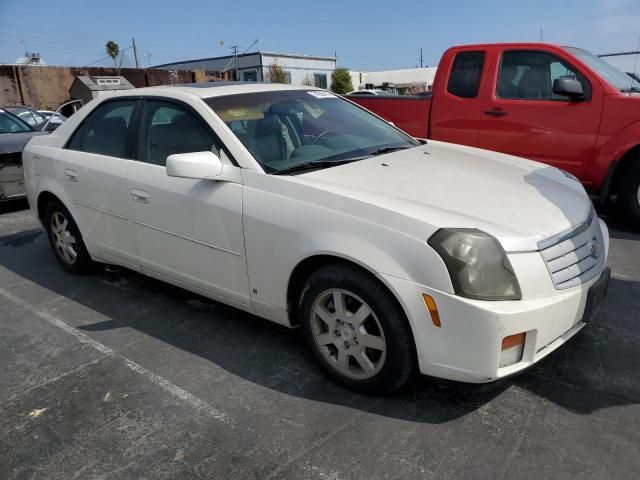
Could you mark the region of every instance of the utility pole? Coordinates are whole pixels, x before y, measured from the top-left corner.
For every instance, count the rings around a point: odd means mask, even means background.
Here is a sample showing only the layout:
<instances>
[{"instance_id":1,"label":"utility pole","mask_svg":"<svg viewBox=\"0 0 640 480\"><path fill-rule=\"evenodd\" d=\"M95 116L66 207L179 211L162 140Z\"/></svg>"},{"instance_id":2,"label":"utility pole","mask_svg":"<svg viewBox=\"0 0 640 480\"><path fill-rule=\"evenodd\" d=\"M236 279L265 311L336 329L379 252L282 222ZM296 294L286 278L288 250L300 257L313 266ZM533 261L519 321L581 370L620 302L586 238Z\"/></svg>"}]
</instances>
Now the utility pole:
<instances>
[{"instance_id":1,"label":"utility pole","mask_svg":"<svg viewBox=\"0 0 640 480\"><path fill-rule=\"evenodd\" d=\"M423 68L423 50L421 46L420 49L420 68Z\"/></svg>"},{"instance_id":2,"label":"utility pole","mask_svg":"<svg viewBox=\"0 0 640 480\"><path fill-rule=\"evenodd\" d=\"M542 42L544 41L544 29L541 27L540 26L539 33L539 41Z\"/></svg>"},{"instance_id":3,"label":"utility pole","mask_svg":"<svg viewBox=\"0 0 640 480\"><path fill-rule=\"evenodd\" d=\"M230 47L233 49L234 53L235 73L235 80L238 81L239 81L238 65L238 52L237 54L238 45Z\"/></svg>"},{"instance_id":4,"label":"utility pole","mask_svg":"<svg viewBox=\"0 0 640 480\"><path fill-rule=\"evenodd\" d=\"M136 39L132 37L132 44L135 62L136 69L139 69L139 62L138 58L136 45L135 40Z\"/></svg>"}]
</instances>

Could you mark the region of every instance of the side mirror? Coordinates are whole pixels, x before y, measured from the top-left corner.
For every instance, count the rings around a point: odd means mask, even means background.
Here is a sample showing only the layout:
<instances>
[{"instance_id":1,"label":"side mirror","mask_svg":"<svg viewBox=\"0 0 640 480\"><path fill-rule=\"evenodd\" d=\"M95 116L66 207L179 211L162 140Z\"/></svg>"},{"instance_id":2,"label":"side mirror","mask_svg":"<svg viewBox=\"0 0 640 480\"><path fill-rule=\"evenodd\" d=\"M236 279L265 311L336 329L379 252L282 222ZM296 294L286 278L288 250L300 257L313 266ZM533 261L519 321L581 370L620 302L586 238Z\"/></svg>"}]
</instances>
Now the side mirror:
<instances>
[{"instance_id":1,"label":"side mirror","mask_svg":"<svg viewBox=\"0 0 640 480\"><path fill-rule=\"evenodd\" d=\"M556 94L569 97L572 100L584 100L585 96L584 91L582 85L578 80L570 78L559 78L554 80L553 87L553 93Z\"/></svg>"},{"instance_id":2,"label":"side mirror","mask_svg":"<svg viewBox=\"0 0 640 480\"><path fill-rule=\"evenodd\" d=\"M178 154L174 154L167 157L166 164L167 175L173 177L200 179L219 180L223 170L223 163L217 155L210 151L197 152Z\"/></svg>"}]
</instances>

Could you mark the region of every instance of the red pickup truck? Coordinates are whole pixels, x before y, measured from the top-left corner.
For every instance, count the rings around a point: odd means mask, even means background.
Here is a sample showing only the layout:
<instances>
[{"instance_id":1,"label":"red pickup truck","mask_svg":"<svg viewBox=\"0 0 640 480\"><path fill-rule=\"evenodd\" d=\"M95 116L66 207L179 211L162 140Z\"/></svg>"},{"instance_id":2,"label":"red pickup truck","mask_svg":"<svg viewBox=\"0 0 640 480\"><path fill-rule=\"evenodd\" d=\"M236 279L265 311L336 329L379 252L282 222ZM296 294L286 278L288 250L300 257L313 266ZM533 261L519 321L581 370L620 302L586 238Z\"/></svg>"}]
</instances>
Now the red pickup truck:
<instances>
[{"instance_id":1,"label":"red pickup truck","mask_svg":"<svg viewBox=\"0 0 640 480\"><path fill-rule=\"evenodd\" d=\"M617 211L624 211L633 225L640 228L640 90L628 75L596 56L582 49L539 43L510 43L461 46L451 48L444 53L435 76L432 96L368 96L348 95L347 98L386 119L413 136L467 145L524 157L558 167L578 178L589 192L597 195L603 204L614 203Z\"/></svg>"}]
</instances>

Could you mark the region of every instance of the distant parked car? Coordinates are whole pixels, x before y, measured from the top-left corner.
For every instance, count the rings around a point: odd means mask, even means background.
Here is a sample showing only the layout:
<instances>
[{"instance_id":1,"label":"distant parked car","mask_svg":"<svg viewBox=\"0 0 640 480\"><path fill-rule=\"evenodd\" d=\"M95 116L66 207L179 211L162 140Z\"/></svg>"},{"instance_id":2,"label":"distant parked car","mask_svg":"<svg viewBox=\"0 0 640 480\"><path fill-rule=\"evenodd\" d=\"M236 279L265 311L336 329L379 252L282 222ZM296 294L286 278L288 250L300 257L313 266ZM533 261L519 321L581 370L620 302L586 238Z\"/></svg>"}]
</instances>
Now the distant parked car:
<instances>
[{"instance_id":1,"label":"distant parked car","mask_svg":"<svg viewBox=\"0 0 640 480\"><path fill-rule=\"evenodd\" d=\"M42 114L46 119L50 119L51 117L51 123L54 124L60 124L67 120L67 117L59 113L53 112L55 111L45 110L38 110L38 113Z\"/></svg>"},{"instance_id":2,"label":"distant parked car","mask_svg":"<svg viewBox=\"0 0 640 480\"><path fill-rule=\"evenodd\" d=\"M39 111L29 107L23 106L17 106L6 106L0 107L19 118L36 130L41 132L45 127L47 131L53 131L64 121L61 115L59 119L57 116L52 121L47 123L48 117Z\"/></svg>"},{"instance_id":3,"label":"distant parked car","mask_svg":"<svg viewBox=\"0 0 640 480\"><path fill-rule=\"evenodd\" d=\"M384 90L378 89L359 89L361 90L357 90L347 93L350 95L375 95L379 96L390 95L392 94Z\"/></svg>"},{"instance_id":4,"label":"distant parked car","mask_svg":"<svg viewBox=\"0 0 640 480\"><path fill-rule=\"evenodd\" d=\"M24 181L22 165L22 150L27 141L34 136L42 135L42 132L37 131L18 117L3 109L0 109L0 201L15 199L20 198L25 196Z\"/></svg>"}]
</instances>

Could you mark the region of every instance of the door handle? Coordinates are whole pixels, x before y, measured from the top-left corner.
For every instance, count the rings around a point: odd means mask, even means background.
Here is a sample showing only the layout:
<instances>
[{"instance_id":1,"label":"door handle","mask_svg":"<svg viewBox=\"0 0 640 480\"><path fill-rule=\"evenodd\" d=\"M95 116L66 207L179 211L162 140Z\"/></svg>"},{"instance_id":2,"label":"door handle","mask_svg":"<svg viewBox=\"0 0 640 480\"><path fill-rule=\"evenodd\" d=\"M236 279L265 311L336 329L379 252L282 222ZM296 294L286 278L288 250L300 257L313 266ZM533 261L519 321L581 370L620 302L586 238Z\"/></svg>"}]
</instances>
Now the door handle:
<instances>
[{"instance_id":1,"label":"door handle","mask_svg":"<svg viewBox=\"0 0 640 480\"><path fill-rule=\"evenodd\" d=\"M507 112L500 108L494 108L496 109L488 110L484 111L484 114L490 116L499 117L507 115Z\"/></svg>"},{"instance_id":2,"label":"door handle","mask_svg":"<svg viewBox=\"0 0 640 480\"><path fill-rule=\"evenodd\" d=\"M78 180L78 174L76 171L69 169L64 170L64 174L67 180L71 182L77 182Z\"/></svg>"},{"instance_id":3,"label":"door handle","mask_svg":"<svg viewBox=\"0 0 640 480\"><path fill-rule=\"evenodd\" d=\"M150 196L148 192L138 189L131 189L130 194L132 200L137 201L135 202L146 204L150 203Z\"/></svg>"}]
</instances>

